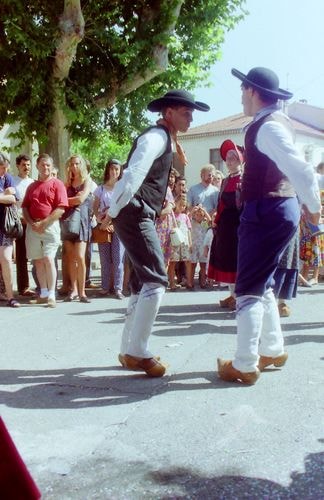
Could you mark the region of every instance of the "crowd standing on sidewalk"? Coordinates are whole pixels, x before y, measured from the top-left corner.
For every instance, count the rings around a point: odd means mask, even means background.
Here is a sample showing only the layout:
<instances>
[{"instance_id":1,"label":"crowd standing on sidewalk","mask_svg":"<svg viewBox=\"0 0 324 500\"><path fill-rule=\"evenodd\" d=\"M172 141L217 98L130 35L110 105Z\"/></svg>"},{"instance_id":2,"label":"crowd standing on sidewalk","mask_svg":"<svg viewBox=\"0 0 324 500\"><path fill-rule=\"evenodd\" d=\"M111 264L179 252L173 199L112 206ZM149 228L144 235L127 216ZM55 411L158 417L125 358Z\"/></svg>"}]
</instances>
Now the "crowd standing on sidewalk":
<instances>
[{"instance_id":1,"label":"crowd standing on sidewalk","mask_svg":"<svg viewBox=\"0 0 324 500\"><path fill-rule=\"evenodd\" d=\"M270 365L281 366L286 362L287 354L284 349L279 316L290 316L291 310L287 302L296 296L298 283L310 287L318 283L324 263L324 234L314 234L308 222L318 223L320 213L319 187L323 190L323 164L318 165L317 172L300 157L294 147L289 120L279 109L277 101L290 98L291 94L279 88L278 78L270 69L254 68L246 75L234 69L233 73L242 83L242 100L245 114L253 118L246 131L244 148L227 139L220 146L220 155L228 171L227 176L211 164L200 166L200 182L188 187L185 175L187 159L176 135L189 129L194 110L208 111L209 105L195 101L191 94L183 90L170 91L148 104L148 109L161 115L156 124L148 129L135 140L125 165L122 159L108 159L98 186L90 176L90 164L79 154L72 155L65 164L65 180L57 179L57 171L50 156L42 153L37 159L38 179L30 179L32 159L23 153L16 158L17 177L9 174L9 158L0 152L0 297L9 307L18 308L22 299L51 308L57 306L57 293L67 302L90 303L86 290L90 286L95 289L92 297L114 297L120 300L129 297L119 356L123 368L142 371L150 376L164 376L166 366L149 350L148 343L165 289L194 291L197 285L202 289L228 285L230 296L220 301L220 306L237 312L237 349L233 360L218 360L219 376L225 380L251 384L256 382L262 370ZM16 204L23 227L23 235L14 241L3 232L4 206ZM91 281L91 257L94 244L99 246L101 287ZM13 292L12 256L16 260L17 296ZM62 286L58 289L58 253L62 255ZM180 174L171 164L176 154L184 172ZM200 269L196 281L196 266Z\"/></svg>"}]
</instances>

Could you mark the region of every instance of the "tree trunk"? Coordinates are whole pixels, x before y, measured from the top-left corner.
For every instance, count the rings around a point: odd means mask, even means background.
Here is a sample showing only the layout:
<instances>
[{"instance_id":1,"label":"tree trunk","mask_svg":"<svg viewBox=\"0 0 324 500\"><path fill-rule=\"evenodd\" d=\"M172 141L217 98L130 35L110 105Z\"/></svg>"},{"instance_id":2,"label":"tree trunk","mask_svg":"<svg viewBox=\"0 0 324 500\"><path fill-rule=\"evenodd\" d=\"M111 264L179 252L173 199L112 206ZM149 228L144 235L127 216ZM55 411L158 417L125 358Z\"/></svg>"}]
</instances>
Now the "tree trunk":
<instances>
[{"instance_id":1,"label":"tree trunk","mask_svg":"<svg viewBox=\"0 0 324 500\"><path fill-rule=\"evenodd\" d=\"M52 83L55 92L54 109L50 125L48 131L48 140L46 144L40 145L40 151L50 154L54 160L54 164L59 171L59 176L63 181L65 177L65 163L70 154L70 135L67 128L68 121L64 113L64 94L63 89L76 53L77 47L84 36L84 19L82 13L80 0L64 0L64 9L59 24L61 36L57 44L53 68Z\"/></svg>"},{"instance_id":2,"label":"tree trunk","mask_svg":"<svg viewBox=\"0 0 324 500\"><path fill-rule=\"evenodd\" d=\"M58 104L52 116L52 122L48 130L48 142L46 146L46 152L52 156L54 160L54 165L58 170L58 174L61 180L65 181L65 163L70 155L70 144L71 146L70 135L67 126L68 123L63 111Z\"/></svg>"}]
</instances>

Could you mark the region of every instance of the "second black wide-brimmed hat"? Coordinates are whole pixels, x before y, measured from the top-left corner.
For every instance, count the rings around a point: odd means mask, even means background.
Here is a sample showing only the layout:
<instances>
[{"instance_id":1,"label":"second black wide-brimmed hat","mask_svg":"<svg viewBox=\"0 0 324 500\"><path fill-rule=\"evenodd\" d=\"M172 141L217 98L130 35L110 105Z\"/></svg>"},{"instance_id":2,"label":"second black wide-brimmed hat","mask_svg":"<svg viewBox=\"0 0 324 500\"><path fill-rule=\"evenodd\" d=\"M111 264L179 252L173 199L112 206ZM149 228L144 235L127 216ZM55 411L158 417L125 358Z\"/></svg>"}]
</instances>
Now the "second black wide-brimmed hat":
<instances>
[{"instance_id":1,"label":"second black wide-brimmed hat","mask_svg":"<svg viewBox=\"0 0 324 500\"><path fill-rule=\"evenodd\" d=\"M257 89L263 92L263 94L283 100L288 100L294 95L290 92L279 88L279 81L278 77L275 72L267 68L261 67L255 67L250 70L246 75L234 68L230 71L234 76L241 80L244 85L247 85Z\"/></svg>"},{"instance_id":2,"label":"second black wide-brimmed hat","mask_svg":"<svg viewBox=\"0 0 324 500\"><path fill-rule=\"evenodd\" d=\"M190 108L205 112L210 110L210 107L206 104L195 100L192 94L185 90L170 90L163 96L150 102L147 107L148 110L152 112L159 112L164 108L168 106L186 106Z\"/></svg>"}]
</instances>

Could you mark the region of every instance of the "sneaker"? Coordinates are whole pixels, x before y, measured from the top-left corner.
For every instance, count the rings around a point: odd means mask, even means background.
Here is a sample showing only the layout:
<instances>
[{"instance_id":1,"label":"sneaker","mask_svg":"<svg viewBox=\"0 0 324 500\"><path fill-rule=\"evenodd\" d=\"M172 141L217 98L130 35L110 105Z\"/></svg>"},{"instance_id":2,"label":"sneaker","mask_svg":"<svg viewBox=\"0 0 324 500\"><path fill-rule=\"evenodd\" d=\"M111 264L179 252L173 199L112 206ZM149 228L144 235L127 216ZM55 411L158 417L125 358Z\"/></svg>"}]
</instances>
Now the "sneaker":
<instances>
[{"instance_id":1,"label":"sneaker","mask_svg":"<svg viewBox=\"0 0 324 500\"><path fill-rule=\"evenodd\" d=\"M53 298L48 298L47 303L48 307L51 308L56 308L56 300Z\"/></svg>"}]
</instances>

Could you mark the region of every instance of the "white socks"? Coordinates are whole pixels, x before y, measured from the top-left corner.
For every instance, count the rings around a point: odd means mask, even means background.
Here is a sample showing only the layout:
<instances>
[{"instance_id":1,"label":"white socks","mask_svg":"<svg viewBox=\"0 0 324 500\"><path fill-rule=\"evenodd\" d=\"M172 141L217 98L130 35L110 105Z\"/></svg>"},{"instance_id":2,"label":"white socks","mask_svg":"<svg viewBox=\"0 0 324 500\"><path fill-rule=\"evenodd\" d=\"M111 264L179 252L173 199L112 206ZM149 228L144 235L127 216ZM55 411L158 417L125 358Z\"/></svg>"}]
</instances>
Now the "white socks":
<instances>
[{"instance_id":1,"label":"white socks","mask_svg":"<svg viewBox=\"0 0 324 500\"><path fill-rule=\"evenodd\" d=\"M252 296L248 295L237 297L237 349L233 364L235 368L243 372L254 372L257 366L259 355L274 357L281 355L284 351L283 344L283 338L281 329L280 320L277 304L272 289L268 289L262 297Z\"/></svg>"},{"instance_id":2,"label":"white socks","mask_svg":"<svg viewBox=\"0 0 324 500\"><path fill-rule=\"evenodd\" d=\"M165 291L165 287L157 283L145 283L138 295L131 295L127 310L125 323L122 336L121 349L121 354L128 354L142 358L148 358L153 356L147 348L148 340Z\"/></svg>"}]
</instances>

